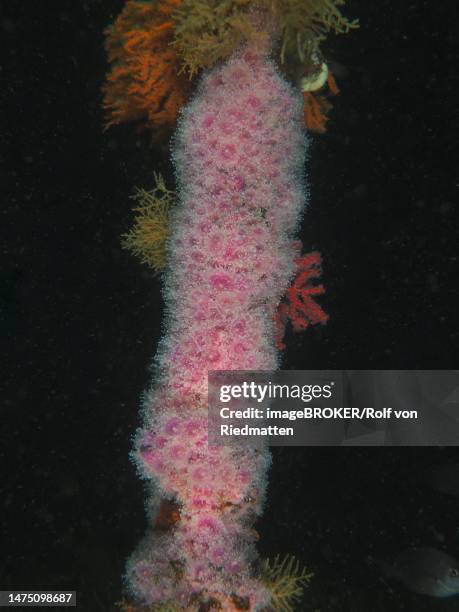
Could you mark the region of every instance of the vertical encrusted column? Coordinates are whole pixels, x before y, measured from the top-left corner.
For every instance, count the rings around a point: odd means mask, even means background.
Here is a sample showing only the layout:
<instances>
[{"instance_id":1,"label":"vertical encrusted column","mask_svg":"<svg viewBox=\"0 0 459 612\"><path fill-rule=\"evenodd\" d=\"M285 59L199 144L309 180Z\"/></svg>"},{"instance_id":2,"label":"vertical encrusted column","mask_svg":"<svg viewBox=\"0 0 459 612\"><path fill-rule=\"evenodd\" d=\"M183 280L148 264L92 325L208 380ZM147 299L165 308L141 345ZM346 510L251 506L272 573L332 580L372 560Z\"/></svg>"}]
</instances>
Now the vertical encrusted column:
<instances>
[{"instance_id":1,"label":"vertical encrusted column","mask_svg":"<svg viewBox=\"0 0 459 612\"><path fill-rule=\"evenodd\" d=\"M179 608L192 610L212 603L224 610L261 610L269 604L270 595L257 579L253 568L255 535L251 527L263 501L269 452L245 447L209 447L207 437L207 375L209 370L275 369L277 365L273 323L275 310L293 275L298 252L294 237L305 202L304 166L306 138L301 127L302 99L283 79L266 53L247 45L236 52L226 63L204 74L197 92L180 117L173 153L180 201L174 213L165 286L166 318L164 335L156 359L156 379L144 405L144 425L137 437L135 458L143 476L155 482L149 502L152 528L128 563L128 580L134 597L142 603L175 603Z\"/></svg>"}]
</instances>

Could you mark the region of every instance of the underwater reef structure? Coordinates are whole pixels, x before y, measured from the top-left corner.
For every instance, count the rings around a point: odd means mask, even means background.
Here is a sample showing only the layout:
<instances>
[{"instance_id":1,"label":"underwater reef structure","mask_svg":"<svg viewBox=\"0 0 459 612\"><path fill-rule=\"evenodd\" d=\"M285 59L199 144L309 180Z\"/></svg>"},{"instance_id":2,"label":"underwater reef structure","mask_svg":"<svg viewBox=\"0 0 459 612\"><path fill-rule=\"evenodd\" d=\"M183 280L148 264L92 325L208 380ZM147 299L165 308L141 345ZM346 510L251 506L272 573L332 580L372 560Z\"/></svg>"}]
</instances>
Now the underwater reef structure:
<instances>
[{"instance_id":1,"label":"underwater reef structure","mask_svg":"<svg viewBox=\"0 0 459 612\"><path fill-rule=\"evenodd\" d=\"M338 12L339 0L196 0L148 2L130 1L107 34L107 47L112 65L104 92L109 125L130 119L144 119L152 129L162 121L172 127L187 91L194 89L179 115L171 150L176 178L176 192L169 190L157 174L153 191L138 190L134 197L138 205L135 224L123 243L156 271L163 271L166 314L163 336L155 359L155 379L143 402L143 424L137 433L133 458L150 491L148 502L149 531L127 563L126 580L132 602L122 604L124 610L250 611L291 610L311 576L293 559L259 563L255 547L257 535L252 526L262 509L270 457L268 449L238 445L212 446L208 444L207 377L210 370L270 370L277 369L285 324L290 320L295 330L326 321L327 316L313 298L325 290L312 282L320 276L320 254L303 255L296 236L306 201L305 157L309 139L304 128L304 93L331 82L324 62L319 60L319 45L328 30L343 32L355 26Z\"/></svg>"}]
</instances>

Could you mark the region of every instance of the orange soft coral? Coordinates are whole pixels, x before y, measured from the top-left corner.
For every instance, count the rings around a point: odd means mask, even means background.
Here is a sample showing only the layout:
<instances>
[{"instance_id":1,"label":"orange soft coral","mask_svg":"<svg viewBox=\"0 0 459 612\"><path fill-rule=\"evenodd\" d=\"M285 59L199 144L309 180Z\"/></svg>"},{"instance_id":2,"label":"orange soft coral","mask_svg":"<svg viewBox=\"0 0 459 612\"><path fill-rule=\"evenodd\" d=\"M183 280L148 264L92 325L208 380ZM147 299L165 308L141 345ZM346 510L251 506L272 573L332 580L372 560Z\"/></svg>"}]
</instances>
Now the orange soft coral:
<instances>
[{"instance_id":1,"label":"orange soft coral","mask_svg":"<svg viewBox=\"0 0 459 612\"><path fill-rule=\"evenodd\" d=\"M292 284L287 290L284 301L280 303L275 316L276 330L276 347L281 350L285 349L283 338L287 321L290 319L294 331L304 330L311 324L326 323L328 316L319 305L315 302L311 296L322 295L325 291L323 285L311 285L310 280L320 277L321 273L321 256L317 251L301 256L296 260L297 274Z\"/></svg>"},{"instance_id":2,"label":"orange soft coral","mask_svg":"<svg viewBox=\"0 0 459 612\"><path fill-rule=\"evenodd\" d=\"M170 45L173 37L172 14L179 4L181 0L166 0L146 2L128 0L123 10L112 26L107 29L105 46L111 67L103 90L104 96L103 106L107 114L106 127L132 120L145 119L149 127L156 129L161 126L170 128L174 125L179 109L186 101L190 85L187 77L178 75L179 61L175 52Z\"/></svg>"},{"instance_id":3,"label":"orange soft coral","mask_svg":"<svg viewBox=\"0 0 459 612\"><path fill-rule=\"evenodd\" d=\"M320 95L316 92L308 91L303 92L304 115L304 119L306 127L309 130L318 133L324 133L326 130L326 124L328 120L328 114L332 108L332 104L327 99L324 95ZM329 72L327 77L328 91L333 95L337 95L339 92L336 82L331 72Z\"/></svg>"}]
</instances>

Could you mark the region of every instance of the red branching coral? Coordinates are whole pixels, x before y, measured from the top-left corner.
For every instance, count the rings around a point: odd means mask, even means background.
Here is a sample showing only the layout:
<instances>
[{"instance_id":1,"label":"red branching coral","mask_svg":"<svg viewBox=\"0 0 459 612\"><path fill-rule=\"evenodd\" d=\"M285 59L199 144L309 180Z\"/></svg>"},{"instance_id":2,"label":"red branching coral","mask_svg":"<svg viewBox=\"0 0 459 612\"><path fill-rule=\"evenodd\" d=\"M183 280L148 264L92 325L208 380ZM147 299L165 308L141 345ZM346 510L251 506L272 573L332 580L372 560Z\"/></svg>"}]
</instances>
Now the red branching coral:
<instances>
[{"instance_id":1,"label":"red branching coral","mask_svg":"<svg viewBox=\"0 0 459 612\"><path fill-rule=\"evenodd\" d=\"M276 331L276 345L279 350L285 350L283 339L287 322L290 319L294 331L304 330L311 324L325 324L328 319L328 315L323 310L311 297L323 294L325 290L323 285L311 285L311 280L321 276L321 257L319 252L313 252L302 256L296 260L297 274L291 286L287 289L284 300L280 304L275 315Z\"/></svg>"},{"instance_id":2,"label":"red branching coral","mask_svg":"<svg viewBox=\"0 0 459 612\"><path fill-rule=\"evenodd\" d=\"M170 44L173 38L173 28L172 15L182 0L162 0L158 2L143 2L135 0L129 0L112 26L107 29L105 46L111 67L103 89L104 97L103 105L107 115L106 127L132 120L145 119L149 127L156 129L160 126L168 128L173 127L178 111L185 103L191 85L186 76L178 74L180 63L175 52Z\"/></svg>"}]
</instances>

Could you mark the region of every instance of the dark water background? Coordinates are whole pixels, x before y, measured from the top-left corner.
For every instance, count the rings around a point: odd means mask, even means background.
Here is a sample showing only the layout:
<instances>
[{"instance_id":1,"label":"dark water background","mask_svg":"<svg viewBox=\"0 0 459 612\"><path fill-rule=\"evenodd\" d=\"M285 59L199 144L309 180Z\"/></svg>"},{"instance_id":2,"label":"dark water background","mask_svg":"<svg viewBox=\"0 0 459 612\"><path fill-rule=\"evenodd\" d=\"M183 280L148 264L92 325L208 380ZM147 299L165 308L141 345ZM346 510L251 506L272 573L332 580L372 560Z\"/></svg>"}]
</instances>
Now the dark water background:
<instances>
[{"instance_id":1,"label":"dark water background","mask_svg":"<svg viewBox=\"0 0 459 612\"><path fill-rule=\"evenodd\" d=\"M138 420L139 395L149 381L148 365L160 335L162 314L161 283L120 247L119 237L131 223L130 198L134 185L151 186L153 169L171 177L167 152L129 124L103 133L100 89L106 69L102 31L119 12L123 2L111 0L0 3L1 38L4 44L0 59L2 240L1 311L3 389L0 426L0 589L77 589L83 610L112 610L120 598L123 563L145 530L142 485L127 457ZM314 138L308 169L312 196L301 234L306 249L322 251L327 294L322 301L331 318L328 325L288 338L284 368L391 369L443 369L459 367L457 232L458 172L458 8L456 2L348 0L347 14L360 18L361 30L329 41L325 52L341 65L340 89L327 134ZM459 599L435 601L382 581L369 557L395 554L412 545L431 545L459 557L459 501L424 486L422 475L434 464L458 460L459 452L453 448L276 449L266 509L258 527L262 555L293 553L316 574L300 610L342 611L459 610Z\"/></svg>"}]
</instances>

